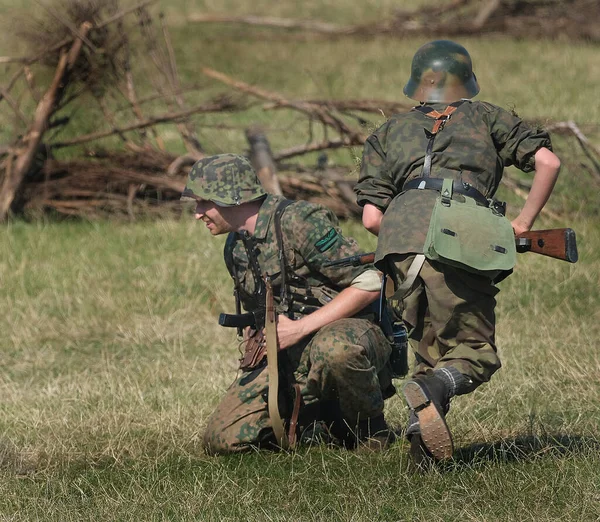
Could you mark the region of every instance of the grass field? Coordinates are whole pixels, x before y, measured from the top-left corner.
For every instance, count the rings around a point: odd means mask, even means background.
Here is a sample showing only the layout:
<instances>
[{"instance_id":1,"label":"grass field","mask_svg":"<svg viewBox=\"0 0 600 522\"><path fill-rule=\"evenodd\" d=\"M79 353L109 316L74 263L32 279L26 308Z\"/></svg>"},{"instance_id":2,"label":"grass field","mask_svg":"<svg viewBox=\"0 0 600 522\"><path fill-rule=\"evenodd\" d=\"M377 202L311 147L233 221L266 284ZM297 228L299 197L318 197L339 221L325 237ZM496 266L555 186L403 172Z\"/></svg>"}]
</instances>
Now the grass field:
<instances>
[{"instance_id":1,"label":"grass field","mask_svg":"<svg viewBox=\"0 0 600 522\"><path fill-rule=\"evenodd\" d=\"M588 162L571 139L553 137L564 168L549 206L562 220L541 217L535 228L570 226L578 233L580 261L573 265L530 254L521 255L515 273L500 285L497 338L504 367L487 386L454 401L449 422L456 440L456 458L447 466L422 475L409 472L407 446L401 442L379 455L316 447L304 448L292 454L259 453L225 458L206 457L200 443L206 420L236 372L236 335L216 325L218 312L234 310L230 279L221 260L223 238L213 238L188 215L153 222L14 221L0 228L0 320L2 364L0 378L0 520L37 520L376 521L423 520L511 521L600 520L600 354L600 234L597 193ZM252 10L246 3L176 2L164 7L170 22L182 78L186 83L205 82L206 90L190 96L190 101L220 90L194 73L202 63L242 79L301 98L399 98L413 51L423 41L376 38L365 42L346 40L315 42L257 30L240 31L230 26L204 29L185 24L185 14L200 11L218 12L221 5L242 12L341 21L376 19L396 6L391 2L308 2L302 13L286 2L258 1ZM598 46L560 41L511 41L497 37L460 39L472 53L484 100L515 108L523 116L544 121L572 119L584 127L600 120L600 107L594 103L600 72L595 64ZM226 122L243 126L255 118L269 126L275 148L300 141L306 132L285 121L285 113L257 111L247 115L228 116ZM203 130L200 139L211 152L244 151L243 132ZM406 423L407 412L400 396L388 400L386 414L393 425ZM353 221L342 225L368 251L376 241ZM352 171L357 150L348 150L335 157ZM514 215L522 200L503 189ZM4 55L21 49L4 34ZM78 113L81 133L94 126L90 119ZM1 1L12 9L33 4ZM214 116L198 123L218 122Z\"/></svg>"}]
</instances>

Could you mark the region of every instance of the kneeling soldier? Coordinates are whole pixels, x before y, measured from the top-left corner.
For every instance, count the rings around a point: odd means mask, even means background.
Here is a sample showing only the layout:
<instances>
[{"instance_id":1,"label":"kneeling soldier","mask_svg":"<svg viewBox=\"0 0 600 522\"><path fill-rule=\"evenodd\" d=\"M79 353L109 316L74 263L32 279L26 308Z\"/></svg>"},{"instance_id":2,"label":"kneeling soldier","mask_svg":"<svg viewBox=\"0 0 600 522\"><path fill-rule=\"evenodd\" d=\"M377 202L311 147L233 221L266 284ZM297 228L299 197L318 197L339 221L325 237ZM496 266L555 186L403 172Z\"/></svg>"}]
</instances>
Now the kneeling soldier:
<instances>
[{"instance_id":1,"label":"kneeling soldier","mask_svg":"<svg viewBox=\"0 0 600 522\"><path fill-rule=\"evenodd\" d=\"M199 160L193 167L182 197L196 200L195 218L204 222L212 235L228 234L224 254L226 265L233 279L238 303L238 315L221 315L221 325L244 327L245 350L241 362L241 372L209 420L204 439L206 451L212 455L244 451L254 447L286 447L293 444L297 434L301 440L313 437L318 429L351 448L362 442L375 449L386 447L394 438L383 417L384 399L394 393L389 365L391 345L376 323L369 307L379 296L380 274L371 267L326 268L326 262L359 253L359 247L352 238L344 237L332 212L320 206L266 194L248 160L239 155L223 154ZM271 296L277 313L276 334L269 332L269 311L265 304ZM274 355L265 356L269 343L276 342Z\"/></svg>"}]
</instances>

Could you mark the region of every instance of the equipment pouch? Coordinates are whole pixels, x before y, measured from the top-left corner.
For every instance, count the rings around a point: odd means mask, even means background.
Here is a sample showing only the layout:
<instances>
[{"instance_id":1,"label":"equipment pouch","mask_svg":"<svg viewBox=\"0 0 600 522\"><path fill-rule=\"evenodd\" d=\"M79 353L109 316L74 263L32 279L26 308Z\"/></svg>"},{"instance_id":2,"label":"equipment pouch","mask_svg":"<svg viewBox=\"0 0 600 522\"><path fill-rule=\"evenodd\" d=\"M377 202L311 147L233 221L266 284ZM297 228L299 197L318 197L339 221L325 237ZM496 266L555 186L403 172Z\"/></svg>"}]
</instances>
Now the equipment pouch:
<instances>
[{"instance_id":1,"label":"equipment pouch","mask_svg":"<svg viewBox=\"0 0 600 522\"><path fill-rule=\"evenodd\" d=\"M264 333L264 328L257 331L253 330L244 342L244 353L241 359L239 368L244 371L252 370L258 366L266 356L266 343Z\"/></svg>"},{"instance_id":2,"label":"equipment pouch","mask_svg":"<svg viewBox=\"0 0 600 522\"><path fill-rule=\"evenodd\" d=\"M516 252L514 232L510 221L493 208L478 205L473 198L464 197L464 202L453 199L453 179L444 179L442 189L434 207L424 247L424 255L429 259L456 266L473 273L494 277L501 271L511 270L516 265Z\"/></svg>"}]
</instances>

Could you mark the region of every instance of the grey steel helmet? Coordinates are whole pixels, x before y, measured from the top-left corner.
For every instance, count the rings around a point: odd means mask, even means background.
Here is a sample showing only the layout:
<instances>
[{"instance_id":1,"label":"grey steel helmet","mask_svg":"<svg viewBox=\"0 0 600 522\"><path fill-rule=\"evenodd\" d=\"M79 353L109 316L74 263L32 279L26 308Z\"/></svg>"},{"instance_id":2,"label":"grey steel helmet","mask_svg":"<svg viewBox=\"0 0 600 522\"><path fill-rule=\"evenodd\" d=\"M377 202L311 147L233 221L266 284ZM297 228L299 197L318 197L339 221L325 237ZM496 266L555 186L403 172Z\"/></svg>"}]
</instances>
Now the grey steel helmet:
<instances>
[{"instance_id":1,"label":"grey steel helmet","mask_svg":"<svg viewBox=\"0 0 600 522\"><path fill-rule=\"evenodd\" d=\"M265 196L266 194L250 162L243 156L232 154L221 154L203 158L194 164L189 174L186 186L181 196L181 200L209 200L220 206L229 207L256 200Z\"/></svg>"},{"instance_id":2,"label":"grey steel helmet","mask_svg":"<svg viewBox=\"0 0 600 522\"><path fill-rule=\"evenodd\" d=\"M479 91L479 86L472 68L472 62L469 54L463 46L452 41L446 40L436 40L428 43L419 48L413 57L411 69L411 76L403 91L405 95L414 100L421 102L436 102L451 103L458 100L475 96Z\"/></svg>"}]
</instances>

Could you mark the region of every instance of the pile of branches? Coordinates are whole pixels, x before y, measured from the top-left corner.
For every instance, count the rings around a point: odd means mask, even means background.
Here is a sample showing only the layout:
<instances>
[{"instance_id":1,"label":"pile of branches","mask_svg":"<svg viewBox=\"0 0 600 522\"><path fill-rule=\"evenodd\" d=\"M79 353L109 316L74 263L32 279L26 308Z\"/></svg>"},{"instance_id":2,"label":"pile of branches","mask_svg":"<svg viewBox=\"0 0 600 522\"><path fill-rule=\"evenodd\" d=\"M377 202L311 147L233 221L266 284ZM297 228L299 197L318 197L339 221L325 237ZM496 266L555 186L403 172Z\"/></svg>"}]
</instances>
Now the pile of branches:
<instances>
[{"instance_id":1,"label":"pile of branches","mask_svg":"<svg viewBox=\"0 0 600 522\"><path fill-rule=\"evenodd\" d=\"M382 35L400 38L416 36L426 36L435 39L441 34L447 37L496 33L518 38L526 37L564 38L600 42L600 3L595 0L453 0L436 5L428 5L415 11L395 10L394 14L381 21L346 26L315 20L301 20L272 17L219 15L199 13L190 16L189 21L195 23L228 23L268 27L318 35L327 38L352 36L369 37Z\"/></svg>"},{"instance_id":2,"label":"pile of branches","mask_svg":"<svg viewBox=\"0 0 600 522\"><path fill-rule=\"evenodd\" d=\"M185 100L168 29L162 16L153 17L149 7L153 0L147 0L120 11L117 1L67 0L62 12L46 6L53 22L30 30L30 36L39 50L32 57L0 59L16 69L7 84L0 87L0 100L12 113L15 123L15 136L7 146L0 146L0 222L13 214L35 214L51 212L67 216L103 217L109 215L122 215L133 219L140 214L182 212L179 198L191 165L206 154L198 135L198 124L194 117L200 114L242 112L260 106L265 110L285 110L294 112L307 121L308 136L301 144L273 151L263 128L251 125L244 129L250 159L267 191L294 199L303 199L327 205L340 217L358 216L359 212L352 189L357 175L348 176L348 169L329 164L327 153L332 150L364 144L368 114L388 114L408 110L409 104L379 100L307 100L289 99L282 94L249 84L208 67L199 70L208 80L227 89L199 105L189 106ZM123 30L123 19L128 16L135 18L141 52L150 59L153 68L144 81L155 88L156 94L140 98L137 92L138 81L131 68L133 49L129 36L133 30ZM67 139L59 137L71 125L71 114L91 99L98 104L104 120L98 122L97 131ZM549 129L574 135L596 169L596 178L600 181L600 150L593 146L574 122L558 122ZM176 128L187 151L178 156L167 150L156 127L166 123ZM48 85L41 89L35 66L52 67L54 72ZM85 152L69 161L57 159L57 152L67 147L77 147ZM319 160L310 168L293 163L294 158L316 152ZM144 112L145 102L160 101L165 109L157 114L148 115ZM97 144L107 137L117 137L122 144L109 151ZM505 176L507 186L525 198L527 187ZM28 93L34 110L29 116L23 109L23 93ZM115 99L126 105L119 115L113 110ZM10 93L16 85L22 85L18 99Z\"/></svg>"}]
</instances>

